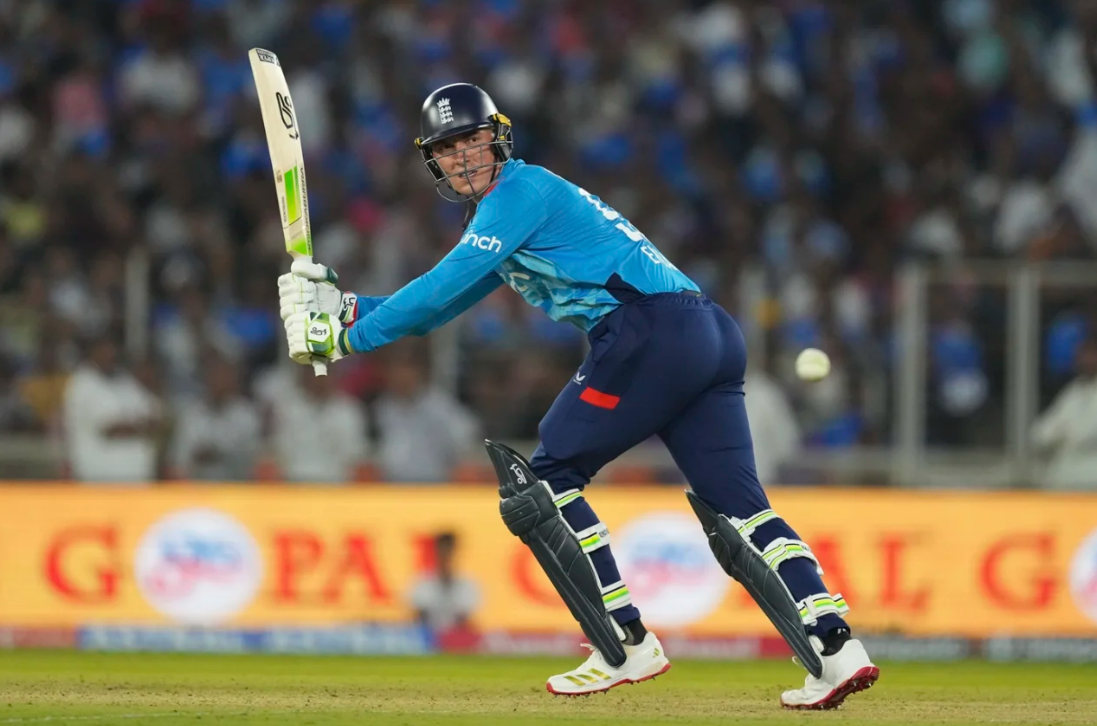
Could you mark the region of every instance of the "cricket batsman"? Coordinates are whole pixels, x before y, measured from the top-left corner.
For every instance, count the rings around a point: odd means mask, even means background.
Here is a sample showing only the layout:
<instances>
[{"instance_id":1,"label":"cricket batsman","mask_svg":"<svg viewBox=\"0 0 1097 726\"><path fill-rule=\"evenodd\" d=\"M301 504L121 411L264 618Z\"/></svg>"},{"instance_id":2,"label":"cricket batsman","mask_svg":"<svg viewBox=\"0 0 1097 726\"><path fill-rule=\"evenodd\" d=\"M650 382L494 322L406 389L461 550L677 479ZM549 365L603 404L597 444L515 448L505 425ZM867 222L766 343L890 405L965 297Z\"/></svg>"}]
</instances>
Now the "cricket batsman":
<instances>
[{"instance_id":1,"label":"cricket batsman","mask_svg":"<svg viewBox=\"0 0 1097 726\"><path fill-rule=\"evenodd\" d=\"M804 687L781 694L787 708L830 709L874 683L880 674L842 616L849 611L842 595L828 592L814 552L770 505L757 477L744 397L745 343L737 323L627 220L595 196L545 169L514 158L511 124L482 89L464 83L442 86L424 101L416 146L438 190L448 200L468 204L464 235L435 267L388 297L367 297L337 290L335 274L320 264L299 260L279 279L280 305L292 359L303 364L370 352L408 335L423 335L455 318L504 283L555 320L572 322L589 336L590 353L539 424L541 443L528 461L504 445L486 442L499 481L500 511L505 524L531 551L590 641L591 655L577 669L548 678L547 690L558 695L584 695L652 678L670 669L668 657L655 634L647 630L614 561L607 529L584 497L584 488L601 468L650 436L659 435L690 484L686 494L720 566L749 592L808 671Z\"/></svg>"}]
</instances>

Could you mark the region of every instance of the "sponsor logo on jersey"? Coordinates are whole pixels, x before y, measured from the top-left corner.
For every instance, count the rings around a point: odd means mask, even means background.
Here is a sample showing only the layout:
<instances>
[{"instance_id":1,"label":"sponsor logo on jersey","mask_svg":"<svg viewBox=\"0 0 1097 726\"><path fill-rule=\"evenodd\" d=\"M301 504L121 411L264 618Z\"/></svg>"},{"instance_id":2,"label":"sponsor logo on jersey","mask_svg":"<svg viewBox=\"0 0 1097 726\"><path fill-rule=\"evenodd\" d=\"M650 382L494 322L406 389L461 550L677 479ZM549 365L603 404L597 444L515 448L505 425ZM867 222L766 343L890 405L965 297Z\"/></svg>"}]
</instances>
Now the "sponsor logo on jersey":
<instances>
[{"instance_id":1,"label":"sponsor logo on jersey","mask_svg":"<svg viewBox=\"0 0 1097 726\"><path fill-rule=\"evenodd\" d=\"M479 236L474 233L470 233L461 239L460 244L466 244L484 250L495 252L501 251L502 247L502 241L493 236Z\"/></svg>"}]
</instances>

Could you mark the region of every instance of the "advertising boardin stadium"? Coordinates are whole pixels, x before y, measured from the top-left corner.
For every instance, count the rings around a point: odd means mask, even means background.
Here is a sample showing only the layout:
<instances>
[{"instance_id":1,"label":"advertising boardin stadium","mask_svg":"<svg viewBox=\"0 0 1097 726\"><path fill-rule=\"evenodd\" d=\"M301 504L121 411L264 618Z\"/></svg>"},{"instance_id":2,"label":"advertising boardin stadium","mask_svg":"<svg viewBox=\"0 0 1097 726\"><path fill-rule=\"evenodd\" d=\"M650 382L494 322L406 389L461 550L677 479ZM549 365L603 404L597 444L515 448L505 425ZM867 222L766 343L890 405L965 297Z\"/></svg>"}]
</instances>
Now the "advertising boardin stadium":
<instances>
[{"instance_id":1,"label":"advertising boardin stadium","mask_svg":"<svg viewBox=\"0 0 1097 726\"><path fill-rule=\"evenodd\" d=\"M430 562L432 535L442 529L457 532L459 572L476 581L482 597L475 623L498 630L574 632L575 626L526 549L501 525L493 488L441 487L296 488L253 485L214 487L174 485L143 490L58 486L0 487L0 626L74 626L94 623L252 627L402 622L412 617L406 593ZM1029 493L962 493L773 488L771 501L813 546L831 589L846 595L853 625L865 631L923 636L1091 636L1097 629L1097 496ZM704 635L770 634L769 626L744 592L717 568L682 492L676 488L594 487L590 501L611 530L613 550L647 623L664 631Z\"/></svg>"}]
</instances>

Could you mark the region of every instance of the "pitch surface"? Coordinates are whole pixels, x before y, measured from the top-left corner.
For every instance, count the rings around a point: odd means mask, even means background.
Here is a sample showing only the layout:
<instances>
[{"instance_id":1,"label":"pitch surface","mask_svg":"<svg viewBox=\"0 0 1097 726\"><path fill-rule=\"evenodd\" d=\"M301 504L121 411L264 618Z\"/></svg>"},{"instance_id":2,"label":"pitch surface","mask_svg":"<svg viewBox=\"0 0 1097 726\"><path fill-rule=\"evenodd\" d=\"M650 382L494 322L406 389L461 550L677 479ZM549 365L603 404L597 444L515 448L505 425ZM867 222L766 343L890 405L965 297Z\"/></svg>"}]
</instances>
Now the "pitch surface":
<instances>
[{"instance_id":1,"label":"pitch surface","mask_svg":"<svg viewBox=\"0 0 1097 726\"><path fill-rule=\"evenodd\" d=\"M675 725L840 723L844 726L879 724L1097 724L1097 665L952 663L942 664L882 664L881 681L869 691L852 697L840 711L825 713L785 712L777 705L780 691L800 684L803 672L790 662L675 662L671 671L653 682L617 688L607 694L575 699L553 698L544 688L545 676L576 666L572 660L470 657L372 658L150 654L104 654L52 651L0 651L0 724L175 726L183 724L361 726L500 726L598 723L631 726Z\"/></svg>"}]
</instances>

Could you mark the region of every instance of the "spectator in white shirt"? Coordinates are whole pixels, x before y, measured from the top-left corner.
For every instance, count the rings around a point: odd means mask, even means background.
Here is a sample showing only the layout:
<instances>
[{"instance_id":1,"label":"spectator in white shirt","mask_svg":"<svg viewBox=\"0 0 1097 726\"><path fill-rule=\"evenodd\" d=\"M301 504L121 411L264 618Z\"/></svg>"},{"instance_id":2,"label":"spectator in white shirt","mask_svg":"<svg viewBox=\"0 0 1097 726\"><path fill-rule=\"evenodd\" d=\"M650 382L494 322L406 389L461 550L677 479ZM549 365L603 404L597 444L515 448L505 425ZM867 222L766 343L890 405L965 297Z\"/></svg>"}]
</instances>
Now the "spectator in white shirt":
<instances>
[{"instance_id":1,"label":"spectator in white shirt","mask_svg":"<svg viewBox=\"0 0 1097 726\"><path fill-rule=\"evenodd\" d=\"M394 348L386 359L384 392L376 401L375 408L380 435L380 446L377 458L385 480L403 482L440 482L448 480L456 464L474 447L479 426L476 420L456 399L427 381L427 367L423 357L413 355L414 347Z\"/></svg>"},{"instance_id":2,"label":"spectator in white shirt","mask_svg":"<svg viewBox=\"0 0 1097 726\"><path fill-rule=\"evenodd\" d=\"M285 476L290 481L310 483L343 483L352 478L356 470L368 457L367 425L363 407L358 400L337 390L329 376L316 377L311 367L301 365L290 379L292 385L278 391L272 403L273 428L272 443L276 457Z\"/></svg>"},{"instance_id":3,"label":"spectator in white shirt","mask_svg":"<svg viewBox=\"0 0 1097 726\"><path fill-rule=\"evenodd\" d=\"M422 577L414 583L409 593L409 600L418 621L437 633L460 628L466 628L480 601L479 588L473 580L461 576L455 571L454 560L456 545L456 534L449 532L437 534L434 541L435 568L433 572Z\"/></svg>"},{"instance_id":4,"label":"spectator in white shirt","mask_svg":"<svg viewBox=\"0 0 1097 726\"><path fill-rule=\"evenodd\" d=\"M156 478L158 446L157 442L163 426L162 403L133 376L118 365L118 350L112 338L105 335L90 344L88 358L72 375L65 390L64 414L67 454L74 479L89 482L145 484Z\"/></svg>"},{"instance_id":5,"label":"spectator in white shirt","mask_svg":"<svg viewBox=\"0 0 1097 726\"><path fill-rule=\"evenodd\" d=\"M759 480L763 485L779 484L780 466L791 461L801 446L801 432L797 419L787 395L779 383L771 374L772 370L764 370L760 367L750 366L746 373L744 387L745 395L744 399L754 446L756 469ZM777 356L770 356L768 360L771 367Z\"/></svg>"},{"instance_id":6,"label":"spectator in white shirt","mask_svg":"<svg viewBox=\"0 0 1097 726\"><path fill-rule=\"evenodd\" d=\"M240 394L237 371L230 361L214 357L205 362L205 391L202 397L190 397L182 402L173 444L172 457L173 470L176 476L205 481L241 481L250 479L260 447L260 419L255 405Z\"/></svg>"},{"instance_id":7,"label":"spectator in white shirt","mask_svg":"<svg viewBox=\"0 0 1097 726\"><path fill-rule=\"evenodd\" d=\"M1090 339L1080 345L1077 354L1077 377L1062 390L1049 407L1035 422L1032 433L1035 446L1049 456L1042 481L1046 487L1060 489L1082 489L1097 490L1097 340Z\"/></svg>"}]
</instances>

